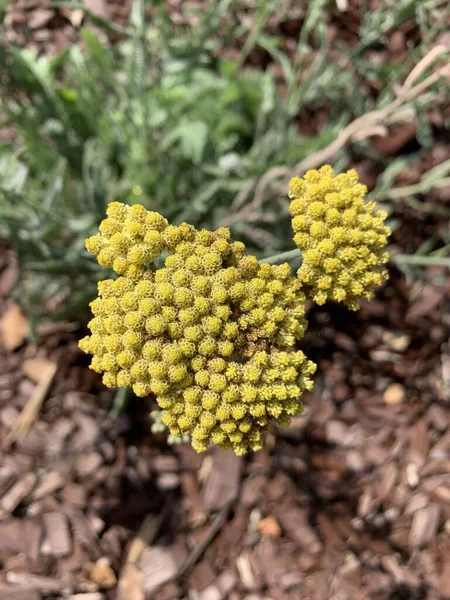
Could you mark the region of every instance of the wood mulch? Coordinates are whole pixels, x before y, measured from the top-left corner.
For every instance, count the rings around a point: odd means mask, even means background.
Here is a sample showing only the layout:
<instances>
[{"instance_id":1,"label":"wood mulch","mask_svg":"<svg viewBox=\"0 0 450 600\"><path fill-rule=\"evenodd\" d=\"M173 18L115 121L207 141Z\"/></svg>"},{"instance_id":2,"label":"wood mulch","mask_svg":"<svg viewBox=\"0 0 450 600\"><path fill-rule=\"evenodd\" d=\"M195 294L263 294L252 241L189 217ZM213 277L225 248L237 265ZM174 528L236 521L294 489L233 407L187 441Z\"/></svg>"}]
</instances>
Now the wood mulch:
<instances>
[{"instance_id":1,"label":"wood mulch","mask_svg":"<svg viewBox=\"0 0 450 600\"><path fill-rule=\"evenodd\" d=\"M436 600L450 598L450 284L447 270L427 269L427 277L411 284L395 269L379 297L356 313L334 306L313 309L302 349L319 365L314 391L305 395L306 411L287 429L271 429L263 451L242 459L214 449L198 456L189 446L167 447L163 435L150 435L150 403L134 400L118 418L109 417L115 394L104 388L76 346L81 334L77 324L41 324L33 340L28 335L28 322L9 298L18 274L12 254L0 247L0 600L367 600ZM7 6L7 38L47 54L79 39L80 12L51 8L45 0L17 0ZM402 249L417 248L424 239L449 224L402 207L402 224L392 241ZM449 157L448 137L431 150L427 159L413 164L399 183L406 185L418 181L421 173ZM126 21L128 2L87 0L83 3L123 25ZM381 155L399 154L415 134L413 130L386 138ZM283 24L287 44L296 36L304 14L300 11ZM386 51L398 53L416 33L401 30ZM426 201L449 206L450 190L434 191ZM350 43L358 29L358 21L347 18L344 29ZM366 165L369 186L376 175L373 163ZM25 407L28 421L19 421Z\"/></svg>"},{"instance_id":2,"label":"wood mulch","mask_svg":"<svg viewBox=\"0 0 450 600\"><path fill-rule=\"evenodd\" d=\"M12 256L3 249L0 276L2 299L1 338L3 343L0 364L0 599L140 600L155 599L245 600L412 599L450 598L450 345L450 282L408 285L396 270L379 297L356 314L337 307L314 309L303 348L319 365L315 389L305 397L307 409L290 428L270 431L264 451L242 459L213 449L199 456L187 446L167 447L162 436L149 435L149 404L134 400L125 413L115 419L107 417L114 397L87 367L86 358L76 349L80 332L66 324L40 326L35 342L26 341L26 321L7 297L17 275ZM24 407L33 400L49 365L56 364L36 421L26 435L13 442L10 436Z\"/></svg>"}]
</instances>

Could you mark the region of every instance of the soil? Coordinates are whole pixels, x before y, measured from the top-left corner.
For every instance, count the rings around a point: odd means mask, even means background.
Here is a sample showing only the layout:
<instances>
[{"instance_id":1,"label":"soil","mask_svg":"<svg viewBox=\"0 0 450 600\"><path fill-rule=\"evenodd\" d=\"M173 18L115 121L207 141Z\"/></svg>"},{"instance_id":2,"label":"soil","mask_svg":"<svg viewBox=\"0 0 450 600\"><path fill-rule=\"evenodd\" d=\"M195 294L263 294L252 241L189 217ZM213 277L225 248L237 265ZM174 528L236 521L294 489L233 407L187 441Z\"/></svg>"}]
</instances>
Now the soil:
<instances>
[{"instance_id":1,"label":"soil","mask_svg":"<svg viewBox=\"0 0 450 600\"><path fill-rule=\"evenodd\" d=\"M319 365L315 388L304 396L306 411L287 429L270 430L264 450L244 458L213 449L199 456L187 445L167 446L164 435L149 435L151 402L134 399L116 419L111 416L116 392L105 389L76 345L83 333L79 323L41 324L30 342L27 320L9 297L18 274L13 255L2 245L0 257L0 600L173 600L185 598L192 600L436 600L450 598L450 280L444 267L429 267L421 278L410 282L396 267L376 299L354 314L338 306L317 307L309 313L310 325L301 349ZM30 0L18 0L9 14L10 30L20 37L27 28L13 27L16 14L34 13L34 26L27 44L55 44L77 41L77 28L58 10ZM410 209L402 210L402 221L392 243L404 250L449 225L442 219ZM422 172L450 157L450 145L443 129L440 142L425 160L415 162L402 176L402 186L418 181ZM100 2L107 14L123 25L127 7L123 2ZM385 153L400 154L412 135L393 133ZM450 189L441 189L426 200L441 206L450 205ZM24 407L35 408L31 427L16 428ZM343 28L350 39L355 30L354 10ZM360 164L370 183L375 168ZM296 16L285 35L296 31ZM408 30L399 41L405 46Z\"/></svg>"}]
</instances>

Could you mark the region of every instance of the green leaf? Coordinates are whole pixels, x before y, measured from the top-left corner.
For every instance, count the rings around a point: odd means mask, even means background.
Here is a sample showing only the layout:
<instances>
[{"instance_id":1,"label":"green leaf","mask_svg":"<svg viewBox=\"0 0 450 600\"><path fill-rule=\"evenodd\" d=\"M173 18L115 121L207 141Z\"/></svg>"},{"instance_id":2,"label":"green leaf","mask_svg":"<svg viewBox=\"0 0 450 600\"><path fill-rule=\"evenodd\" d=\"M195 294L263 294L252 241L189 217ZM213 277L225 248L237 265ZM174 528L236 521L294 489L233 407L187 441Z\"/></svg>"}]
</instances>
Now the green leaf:
<instances>
[{"instance_id":1,"label":"green leaf","mask_svg":"<svg viewBox=\"0 0 450 600\"><path fill-rule=\"evenodd\" d=\"M0 156L0 170L1 176L0 185L0 189L5 192L13 193L18 195L22 192L28 176L28 169L26 165L20 161L12 154L5 154L4 156Z\"/></svg>"},{"instance_id":2,"label":"green leaf","mask_svg":"<svg viewBox=\"0 0 450 600\"><path fill-rule=\"evenodd\" d=\"M191 160L195 164L199 164L202 159L208 137L208 126L202 121L194 121L179 124L163 139L162 146L163 151L167 151L172 146L179 143L184 158Z\"/></svg>"}]
</instances>

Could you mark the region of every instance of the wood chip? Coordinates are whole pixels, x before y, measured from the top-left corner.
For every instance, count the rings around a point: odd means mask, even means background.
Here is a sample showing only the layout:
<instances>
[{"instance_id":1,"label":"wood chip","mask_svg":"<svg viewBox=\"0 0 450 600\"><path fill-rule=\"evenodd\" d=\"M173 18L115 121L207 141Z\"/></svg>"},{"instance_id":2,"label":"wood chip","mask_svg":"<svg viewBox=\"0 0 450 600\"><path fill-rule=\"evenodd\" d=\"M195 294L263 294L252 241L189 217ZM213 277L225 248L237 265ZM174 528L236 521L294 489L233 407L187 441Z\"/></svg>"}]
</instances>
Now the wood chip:
<instances>
[{"instance_id":1,"label":"wood chip","mask_svg":"<svg viewBox=\"0 0 450 600\"><path fill-rule=\"evenodd\" d=\"M205 508L210 511L218 511L237 498L240 484L242 467L242 460L231 451L225 451L218 449L214 451L213 460L214 462L213 467L205 483L202 491L202 495Z\"/></svg>"},{"instance_id":2,"label":"wood chip","mask_svg":"<svg viewBox=\"0 0 450 600\"><path fill-rule=\"evenodd\" d=\"M383 395L383 400L386 404L391 405L395 405L399 404L403 402L405 398L405 388L401 384L397 383L393 383L388 386Z\"/></svg>"},{"instance_id":3,"label":"wood chip","mask_svg":"<svg viewBox=\"0 0 450 600\"><path fill-rule=\"evenodd\" d=\"M428 418L435 429L441 432L445 432L449 428L450 424L450 418L447 410L440 406L436 404L429 408L427 415Z\"/></svg>"},{"instance_id":4,"label":"wood chip","mask_svg":"<svg viewBox=\"0 0 450 600\"><path fill-rule=\"evenodd\" d=\"M13 351L23 344L29 332L29 325L20 308L17 304L11 301L9 303L0 320L0 340L4 348L8 351Z\"/></svg>"},{"instance_id":5,"label":"wood chip","mask_svg":"<svg viewBox=\"0 0 450 600\"><path fill-rule=\"evenodd\" d=\"M144 583L144 574L136 565L129 563L125 565L125 566L121 574L118 587L118 600L145 600Z\"/></svg>"},{"instance_id":6,"label":"wood chip","mask_svg":"<svg viewBox=\"0 0 450 600\"><path fill-rule=\"evenodd\" d=\"M236 565L242 585L248 590L253 590L257 588L257 582L254 574L252 568L252 566L248 552L242 552L236 560Z\"/></svg>"},{"instance_id":7,"label":"wood chip","mask_svg":"<svg viewBox=\"0 0 450 600\"><path fill-rule=\"evenodd\" d=\"M0 560L4 560L9 557L15 554L22 553L29 557L33 562L38 559L42 536L42 528L40 524L30 519L10 519L0 523Z\"/></svg>"},{"instance_id":8,"label":"wood chip","mask_svg":"<svg viewBox=\"0 0 450 600\"><path fill-rule=\"evenodd\" d=\"M19 412L12 406L7 406L0 412L0 421L5 428L10 429L13 427L19 416Z\"/></svg>"},{"instance_id":9,"label":"wood chip","mask_svg":"<svg viewBox=\"0 0 450 600\"><path fill-rule=\"evenodd\" d=\"M24 588L18 589L15 587L2 588L0 590L0 600L41 600L42 598L41 594L36 590L32 588Z\"/></svg>"},{"instance_id":10,"label":"wood chip","mask_svg":"<svg viewBox=\"0 0 450 600\"><path fill-rule=\"evenodd\" d=\"M398 474L399 474L397 465L393 462L386 464L386 465L380 469L381 475L381 479L377 487L377 494L379 498L384 499L391 491L394 487L398 480Z\"/></svg>"},{"instance_id":11,"label":"wood chip","mask_svg":"<svg viewBox=\"0 0 450 600\"><path fill-rule=\"evenodd\" d=\"M5 268L1 273L0 278L0 296L8 297L16 284L19 276L19 269L17 265L11 265Z\"/></svg>"},{"instance_id":12,"label":"wood chip","mask_svg":"<svg viewBox=\"0 0 450 600\"><path fill-rule=\"evenodd\" d=\"M279 521L284 532L296 542L300 547L308 552L313 553L321 551L322 545L317 535L309 524L306 510L303 510L295 506L289 506L276 509L276 514Z\"/></svg>"},{"instance_id":13,"label":"wood chip","mask_svg":"<svg viewBox=\"0 0 450 600\"><path fill-rule=\"evenodd\" d=\"M99 437L99 423L93 418L78 411L74 416L74 420L78 428L76 432L73 436L71 445L74 452L78 452L92 448Z\"/></svg>"},{"instance_id":14,"label":"wood chip","mask_svg":"<svg viewBox=\"0 0 450 600\"><path fill-rule=\"evenodd\" d=\"M199 600L223 600L223 595L219 589L216 585L212 584L199 593L196 594Z\"/></svg>"},{"instance_id":15,"label":"wood chip","mask_svg":"<svg viewBox=\"0 0 450 600\"><path fill-rule=\"evenodd\" d=\"M444 484L437 486L434 491L434 495L439 499L446 503L450 503L450 486Z\"/></svg>"},{"instance_id":16,"label":"wood chip","mask_svg":"<svg viewBox=\"0 0 450 600\"><path fill-rule=\"evenodd\" d=\"M203 505L203 501L200 493L196 475L192 472L186 471L180 474L180 480L189 513L189 522L193 527L203 524L207 518L207 514Z\"/></svg>"},{"instance_id":17,"label":"wood chip","mask_svg":"<svg viewBox=\"0 0 450 600\"><path fill-rule=\"evenodd\" d=\"M33 491L31 495L32 500L35 501L44 498L49 495L52 494L63 487L65 480L62 474L58 472L54 471L50 471L45 473Z\"/></svg>"},{"instance_id":18,"label":"wood chip","mask_svg":"<svg viewBox=\"0 0 450 600\"><path fill-rule=\"evenodd\" d=\"M179 544L168 547L154 546L143 550L137 561L137 566L142 572L144 577L143 586L146 593L150 594L154 591L161 585L176 577L187 557L186 549L184 545Z\"/></svg>"},{"instance_id":19,"label":"wood chip","mask_svg":"<svg viewBox=\"0 0 450 600\"><path fill-rule=\"evenodd\" d=\"M24 477L19 480L3 497L0 502L0 519L3 514L3 518L13 512L17 507L31 492L35 486L37 481L37 476L33 473L27 473Z\"/></svg>"},{"instance_id":20,"label":"wood chip","mask_svg":"<svg viewBox=\"0 0 450 600\"><path fill-rule=\"evenodd\" d=\"M152 470L158 472L167 472L174 473L179 471L179 462L175 456L168 454L161 454L152 458L150 465Z\"/></svg>"},{"instance_id":21,"label":"wood chip","mask_svg":"<svg viewBox=\"0 0 450 600\"><path fill-rule=\"evenodd\" d=\"M400 333L390 332L392 331L387 331L383 333L383 341L390 347L388 348L396 352L403 353L408 347L410 343L411 339L408 335Z\"/></svg>"},{"instance_id":22,"label":"wood chip","mask_svg":"<svg viewBox=\"0 0 450 600\"><path fill-rule=\"evenodd\" d=\"M303 581L303 575L297 572L289 572L282 575L279 581L281 588L286 591L296 587L300 587Z\"/></svg>"},{"instance_id":23,"label":"wood chip","mask_svg":"<svg viewBox=\"0 0 450 600\"><path fill-rule=\"evenodd\" d=\"M90 556L96 559L99 558L98 553L98 542L97 537L93 531L91 525L81 511L74 507L65 505L64 510L70 521L74 536L85 550L89 552Z\"/></svg>"},{"instance_id":24,"label":"wood chip","mask_svg":"<svg viewBox=\"0 0 450 600\"><path fill-rule=\"evenodd\" d=\"M180 479L177 473L169 473L171 472L163 473L165 472L159 474L156 480L157 486L160 490L164 491L173 490L179 487L180 483Z\"/></svg>"},{"instance_id":25,"label":"wood chip","mask_svg":"<svg viewBox=\"0 0 450 600\"><path fill-rule=\"evenodd\" d=\"M116 575L111 567L108 559L104 557L100 557L96 562L90 570L89 573L89 578L96 583L99 587L104 589L108 589L116 585L117 581Z\"/></svg>"},{"instance_id":26,"label":"wood chip","mask_svg":"<svg viewBox=\"0 0 450 600\"><path fill-rule=\"evenodd\" d=\"M98 592L93 592L91 593L82 593L69 596L68 600L102 600L104 599L104 595L102 593Z\"/></svg>"},{"instance_id":27,"label":"wood chip","mask_svg":"<svg viewBox=\"0 0 450 600\"><path fill-rule=\"evenodd\" d=\"M421 462L425 462L429 452L428 424L425 418L421 418L411 427L408 433L409 437L409 442L410 448L415 453L421 457Z\"/></svg>"},{"instance_id":28,"label":"wood chip","mask_svg":"<svg viewBox=\"0 0 450 600\"><path fill-rule=\"evenodd\" d=\"M70 21L73 27L77 29L80 27L83 21L85 14L83 10L79 9L76 9L70 12Z\"/></svg>"},{"instance_id":29,"label":"wood chip","mask_svg":"<svg viewBox=\"0 0 450 600\"><path fill-rule=\"evenodd\" d=\"M75 467L76 471L80 478L87 478L92 477L95 472L98 471L99 467L103 464L103 459L101 455L96 452L92 452L85 454L81 454L77 457Z\"/></svg>"},{"instance_id":30,"label":"wood chip","mask_svg":"<svg viewBox=\"0 0 450 600\"><path fill-rule=\"evenodd\" d=\"M443 599L450 599L450 559L444 562L442 571L440 575L439 582L439 588L440 594ZM447 554L447 560L449 557Z\"/></svg>"},{"instance_id":31,"label":"wood chip","mask_svg":"<svg viewBox=\"0 0 450 600\"><path fill-rule=\"evenodd\" d=\"M51 593L58 593L68 585L68 578L64 576L58 579L56 578L36 575L26 572L10 571L6 573L6 578L7 582L19 585L19 586L35 588L37 591L48 594Z\"/></svg>"},{"instance_id":32,"label":"wood chip","mask_svg":"<svg viewBox=\"0 0 450 600\"><path fill-rule=\"evenodd\" d=\"M3 463L0 467L0 497L6 492L19 477L18 466L16 462L12 458L7 456L3 458Z\"/></svg>"},{"instance_id":33,"label":"wood chip","mask_svg":"<svg viewBox=\"0 0 450 600\"><path fill-rule=\"evenodd\" d=\"M43 517L45 531L48 542L50 546L50 551L53 556L60 558L70 554L72 546L67 519L67 517L61 512L45 513Z\"/></svg>"},{"instance_id":34,"label":"wood chip","mask_svg":"<svg viewBox=\"0 0 450 600\"><path fill-rule=\"evenodd\" d=\"M281 530L280 526L277 521L274 517L269 516L269 517L262 519L258 524L258 529L261 535L265 537L270 537L277 538L281 536Z\"/></svg>"},{"instance_id":35,"label":"wood chip","mask_svg":"<svg viewBox=\"0 0 450 600\"><path fill-rule=\"evenodd\" d=\"M216 583L219 589L224 597L228 595L236 586L238 582L238 578L235 572L229 569L221 572L217 578Z\"/></svg>"},{"instance_id":36,"label":"wood chip","mask_svg":"<svg viewBox=\"0 0 450 600\"><path fill-rule=\"evenodd\" d=\"M216 579L216 575L210 564L207 560L202 560L193 567L191 572L188 578L189 587L197 591L201 591L210 585L214 583Z\"/></svg>"},{"instance_id":37,"label":"wood chip","mask_svg":"<svg viewBox=\"0 0 450 600\"><path fill-rule=\"evenodd\" d=\"M411 304L406 315L406 323L416 323L421 318L433 312L433 311L440 303L445 293L445 289L435 286L429 285L423 287L420 295L415 302Z\"/></svg>"},{"instance_id":38,"label":"wood chip","mask_svg":"<svg viewBox=\"0 0 450 600\"><path fill-rule=\"evenodd\" d=\"M79 484L75 483L70 483L63 488L62 494L64 501L68 503L73 505L78 508L84 508L87 503L87 494L85 488Z\"/></svg>"},{"instance_id":39,"label":"wood chip","mask_svg":"<svg viewBox=\"0 0 450 600\"><path fill-rule=\"evenodd\" d=\"M414 514L409 537L409 544L410 548L420 547L431 541L435 536L438 530L441 511L439 504L435 503L431 503L427 507L417 510Z\"/></svg>"},{"instance_id":40,"label":"wood chip","mask_svg":"<svg viewBox=\"0 0 450 600\"><path fill-rule=\"evenodd\" d=\"M92 12L101 16L106 17L108 16L107 9L107 5L105 0L83 0L83 4Z\"/></svg>"},{"instance_id":41,"label":"wood chip","mask_svg":"<svg viewBox=\"0 0 450 600\"><path fill-rule=\"evenodd\" d=\"M38 8L32 12L26 24L32 29L38 29L47 25L50 20L54 16L54 12L51 10L47 10Z\"/></svg>"},{"instance_id":42,"label":"wood chip","mask_svg":"<svg viewBox=\"0 0 450 600\"><path fill-rule=\"evenodd\" d=\"M430 501L429 497L425 494L419 492L419 493L414 494L407 504L405 508L405 514L412 514L418 510L424 508L428 505Z\"/></svg>"}]
</instances>

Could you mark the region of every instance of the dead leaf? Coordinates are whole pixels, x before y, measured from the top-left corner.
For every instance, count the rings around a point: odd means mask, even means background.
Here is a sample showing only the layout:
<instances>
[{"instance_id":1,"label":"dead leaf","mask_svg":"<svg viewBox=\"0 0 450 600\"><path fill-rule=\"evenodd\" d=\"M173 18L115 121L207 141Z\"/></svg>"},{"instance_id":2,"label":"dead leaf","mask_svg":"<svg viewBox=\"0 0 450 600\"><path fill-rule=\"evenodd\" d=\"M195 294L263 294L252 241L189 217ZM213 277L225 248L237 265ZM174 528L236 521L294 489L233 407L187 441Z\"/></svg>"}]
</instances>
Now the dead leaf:
<instances>
[{"instance_id":1,"label":"dead leaf","mask_svg":"<svg viewBox=\"0 0 450 600\"><path fill-rule=\"evenodd\" d=\"M11 301L9 304L0 321L0 338L3 345L7 351L13 351L23 344L29 332L29 325L27 320L23 314L20 308L16 303Z\"/></svg>"},{"instance_id":2,"label":"dead leaf","mask_svg":"<svg viewBox=\"0 0 450 600\"><path fill-rule=\"evenodd\" d=\"M23 362L21 367L22 373L34 382L38 383L44 378L48 369L52 367L53 363L47 359L41 358L31 358L33 359L28 359Z\"/></svg>"}]
</instances>

